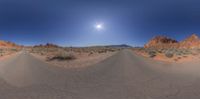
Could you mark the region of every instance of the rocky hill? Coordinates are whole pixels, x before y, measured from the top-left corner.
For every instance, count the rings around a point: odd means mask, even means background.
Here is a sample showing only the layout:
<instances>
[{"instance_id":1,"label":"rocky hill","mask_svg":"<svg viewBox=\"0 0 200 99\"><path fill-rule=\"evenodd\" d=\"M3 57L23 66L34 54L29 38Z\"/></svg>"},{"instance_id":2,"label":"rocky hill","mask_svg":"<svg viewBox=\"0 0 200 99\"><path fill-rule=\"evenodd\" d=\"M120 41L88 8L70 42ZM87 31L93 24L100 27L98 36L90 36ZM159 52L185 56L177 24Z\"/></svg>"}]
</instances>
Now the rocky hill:
<instances>
[{"instance_id":1,"label":"rocky hill","mask_svg":"<svg viewBox=\"0 0 200 99\"><path fill-rule=\"evenodd\" d=\"M180 42L180 48L200 48L200 41L199 37L195 34L192 35L184 40Z\"/></svg>"},{"instance_id":2,"label":"rocky hill","mask_svg":"<svg viewBox=\"0 0 200 99\"><path fill-rule=\"evenodd\" d=\"M14 43L6 41L2 41L1 39L0 44L0 48L13 48L22 47Z\"/></svg>"},{"instance_id":3,"label":"rocky hill","mask_svg":"<svg viewBox=\"0 0 200 99\"><path fill-rule=\"evenodd\" d=\"M177 41L168 37L162 36L157 36L152 39L146 44L143 46L146 48L180 48L189 49L196 48L200 48L200 41L199 37L195 34L194 34L190 36L184 40L180 42Z\"/></svg>"},{"instance_id":4,"label":"rocky hill","mask_svg":"<svg viewBox=\"0 0 200 99\"><path fill-rule=\"evenodd\" d=\"M177 46L178 42L178 41L175 40L165 36L157 36L155 37L148 42L148 43L143 46L146 48L166 48L170 46L170 47Z\"/></svg>"}]
</instances>

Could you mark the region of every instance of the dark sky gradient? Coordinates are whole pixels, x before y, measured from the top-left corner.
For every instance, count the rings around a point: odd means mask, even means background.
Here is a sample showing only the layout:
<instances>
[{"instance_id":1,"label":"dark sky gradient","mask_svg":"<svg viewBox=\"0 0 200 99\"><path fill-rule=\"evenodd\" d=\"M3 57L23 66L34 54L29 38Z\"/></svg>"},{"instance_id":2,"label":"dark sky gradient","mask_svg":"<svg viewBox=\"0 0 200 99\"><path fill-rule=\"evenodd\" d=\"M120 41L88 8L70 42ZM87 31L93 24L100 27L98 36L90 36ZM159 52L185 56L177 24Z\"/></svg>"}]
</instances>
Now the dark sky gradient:
<instances>
[{"instance_id":1,"label":"dark sky gradient","mask_svg":"<svg viewBox=\"0 0 200 99\"><path fill-rule=\"evenodd\" d=\"M70 0L0 0L0 39L15 42L19 44L31 45L50 42L65 46L82 46L99 45L122 44L126 43L134 46L138 45L142 45L155 35L164 35L169 36L175 39L181 40L186 37L194 33L200 36L200 1L198 0L139 0ZM104 23L105 29L100 31L95 30L94 25L98 22Z\"/></svg>"}]
</instances>

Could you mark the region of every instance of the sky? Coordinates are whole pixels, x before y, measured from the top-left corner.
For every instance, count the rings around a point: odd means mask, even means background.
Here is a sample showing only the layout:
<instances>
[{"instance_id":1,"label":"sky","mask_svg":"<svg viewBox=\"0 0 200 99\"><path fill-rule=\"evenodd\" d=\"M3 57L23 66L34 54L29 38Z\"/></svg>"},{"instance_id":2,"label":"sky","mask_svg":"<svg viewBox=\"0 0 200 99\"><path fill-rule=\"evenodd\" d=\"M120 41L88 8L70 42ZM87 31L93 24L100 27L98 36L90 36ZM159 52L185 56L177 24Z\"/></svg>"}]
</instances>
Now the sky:
<instances>
[{"instance_id":1,"label":"sky","mask_svg":"<svg viewBox=\"0 0 200 99\"><path fill-rule=\"evenodd\" d=\"M0 0L0 40L12 41L18 44L29 45L52 43L64 46L84 46L101 45L105 45L128 44L134 46L141 46L147 42L153 37L157 35L164 35L178 40L182 40L192 34L195 33L200 36L200 0ZM97 25L101 25L103 28L97 28Z\"/></svg>"}]
</instances>

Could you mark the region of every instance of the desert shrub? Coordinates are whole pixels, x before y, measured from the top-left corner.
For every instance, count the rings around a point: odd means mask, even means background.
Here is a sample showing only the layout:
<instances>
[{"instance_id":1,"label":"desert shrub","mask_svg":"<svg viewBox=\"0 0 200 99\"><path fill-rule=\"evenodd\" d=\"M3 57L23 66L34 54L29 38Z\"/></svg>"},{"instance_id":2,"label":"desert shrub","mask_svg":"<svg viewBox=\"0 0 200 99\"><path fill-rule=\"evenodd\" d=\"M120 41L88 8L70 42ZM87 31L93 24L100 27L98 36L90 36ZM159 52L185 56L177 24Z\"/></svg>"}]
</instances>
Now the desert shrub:
<instances>
[{"instance_id":1,"label":"desert shrub","mask_svg":"<svg viewBox=\"0 0 200 99\"><path fill-rule=\"evenodd\" d=\"M41 52L40 55L45 55L45 53L43 52Z\"/></svg>"},{"instance_id":2,"label":"desert shrub","mask_svg":"<svg viewBox=\"0 0 200 99\"><path fill-rule=\"evenodd\" d=\"M74 54L63 51L60 51L58 54L48 59L49 60L72 60L76 59L75 55Z\"/></svg>"},{"instance_id":3,"label":"desert shrub","mask_svg":"<svg viewBox=\"0 0 200 99\"><path fill-rule=\"evenodd\" d=\"M184 55L192 54L192 52L186 49L184 49L183 52Z\"/></svg>"},{"instance_id":4,"label":"desert shrub","mask_svg":"<svg viewBox=\"0 0 200 99\"><path fill-rule=\"evenodd\" d=\"M99 53L106 53L106 50L101 50L99 51L97 52Z\"/></svg>"},{"instance_id":5,"label":"desert shrub","mask_svg":"<svg viewBox=\"0 0 200 99\"><path fill-rule=\"evenodd\" d=\"M184 53L183 52L179 50L180 51L175 52L176 55L180 56Z\"/></svg>"},{"instance_id":6,"label":"desert shrub","mask_svg":"<svg viewBox=\"0 0 200 99\"><path fill-rule=\"evenodd\" d=\"M0 56L3 56L3 53L0 53Z\"/></svg>"},{"instance_id":7,"label":"desert shrub","mask_svg":"<svg viewBox=\"0 0 200 99\"><path fill-rule=\"evenodd\" d=\"M158 50L158 53L163 53L163 52L162 48L161 50Z\"/></svg>"},{"instance_id":8,"label":"desert shrub","mask_svg":"<svg viewBox=\"0 0 200 99\"><path fill-rule=\"evenodd\" d=\"M12 49L10 50L12 51L16 51L18 50L14 48Z\"/></svg>"},{"instance_id":9,"label":"desert shrub","mask_svg":"<svg viewBox=\"0 0 200 99\"><path fill-rule=\"evenodd\" d=\"M117 50L113 49L108 49L109 52L115 52Z\"/></svg>"},{"instance_id":10,"label":"desert shrub","mask_svg":"<svg viewBox=\"0 0 200 99\"><path fill-rule=\"evenodd\" d=\"M200 49L195 50L199 53L200 53Z\"/></svg>"},{"instance_id":11,"label":"desert shrub","mask_svg":"<svg viewBox=\"0 0 200 99\"><path fill-rule=\"evenodd\" d=\"M0 49L0 53L3 53L3 49Z\"/></svg>"},{"instance_id":12,"label":"desert shrub","mask_svg":"<svg viewBox=\"0 0 200 99\"><path fill-rule=\"evenodd\" d=\"M0 49L0 56L3 56L4 52L4 50L2 49Z\"/></svg>"},{"instance_id":13,"label":"desert shrub","mask_svg":"<svg viewBox=\"0 0 200 99\"><path fill-rule=\"evenodd\" d=\"M87 55L89 56L93 54L95 52L91 52Z\"/></svg>"},{"instance_id":14,"label":"desert shrub","mask_svg":"<svg viewBox=\"0 0 200 99\"><path fill-rule=\"evenodd\" d=\"M166 57L171 58L175 55L174 54L170 52L166 52L165 55Z\"/></svg>"},{"instance_id":15,"label":"desert shrub","mask_svg":"<svg viewBox=\"0 0 200 99\"><path fill-rule=\"evenodd\" d=\"M181 59L181 57L178 57L178 59Z\"/></svg>"},{"instance_id":16,"label":"desert shrub","mask_svg":"<svg viewBox=\"0 0 200 99\"><path fill-rule=\"evenodd\" d=\"M156 56L156 51L149 51L148 53L150 58L151 57L152 58Z\"/></svg>"}]
</instances>

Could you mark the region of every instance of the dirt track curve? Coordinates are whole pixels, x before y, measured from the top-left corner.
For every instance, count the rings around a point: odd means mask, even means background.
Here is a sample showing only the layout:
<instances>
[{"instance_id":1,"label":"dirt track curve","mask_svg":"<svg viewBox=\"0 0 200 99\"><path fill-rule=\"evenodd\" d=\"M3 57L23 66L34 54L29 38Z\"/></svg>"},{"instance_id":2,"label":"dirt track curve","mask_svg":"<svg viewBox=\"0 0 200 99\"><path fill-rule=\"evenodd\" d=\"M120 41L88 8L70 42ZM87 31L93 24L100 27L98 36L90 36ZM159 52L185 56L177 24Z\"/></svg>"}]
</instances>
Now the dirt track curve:
<instances>
[{"instance_id":1,"label":"dirt track curve","mask_svg":"<svg viewBox=\"0 0 200 99\"><path fill-rule=\"evenodd\" d=\"M75 70L71 69L66 70L52 66L41 61L32 56L27 52L23 51L13 57L9 59L3 60L0 63L0 99L200 99L200 78L199 74L193 73L195 74L184 73L184 70L178 70L172 66L173 64L164 63L160 62L156 62L136 55L129 50L124 50L99 63L89 67L82 70ZM180 73L176 72L180 71Z\"/></svg>"}]
</instances>

